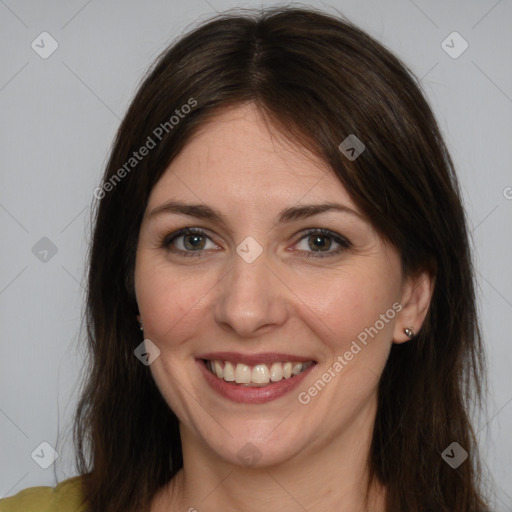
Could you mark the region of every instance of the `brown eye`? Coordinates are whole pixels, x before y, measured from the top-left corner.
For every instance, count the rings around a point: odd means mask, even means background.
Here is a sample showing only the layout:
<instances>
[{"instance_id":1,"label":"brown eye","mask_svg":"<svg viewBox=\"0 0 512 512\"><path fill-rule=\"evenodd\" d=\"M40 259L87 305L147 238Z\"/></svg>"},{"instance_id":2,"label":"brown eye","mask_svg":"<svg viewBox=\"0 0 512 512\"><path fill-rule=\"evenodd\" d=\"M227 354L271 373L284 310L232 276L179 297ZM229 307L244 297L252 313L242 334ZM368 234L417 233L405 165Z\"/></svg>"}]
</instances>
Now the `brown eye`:
<instances>
[{"instance_id":1,"label":"brown eye","mask_svg":"<svg viewBox=\"0 0 512 512\"><path fill-rule=\"evenodd\" d=\"M318 250L322 251L327 250L331 247L332 243L332 239L327 235L320 234L322 235L312 235L308 236L308 244L310 248L314 251Z\"/></svg>"},{"instance_id":2,"label":"brown eye","mask_svg":"<svg viewBox=\"0 0 512 512\"><path fill-rule=\"evenodd\" d=\"M187 234L183 236L183 244L187 250L203 249L205 244L205 240L203 236L198 234Z\"/></svg>"},{"instance_id":3,"label":"brown eye","mask_svg":"<svg viewBox=\"0 0 512 512\"><path fill-rule=\"evenodd\" d=\"M352 245L347 239L337 234L327 230L319 229L310 229L299 241L299 250L303 252L306 257L327 257L339 254ZM307 240L307 247L304 247L304 244ZM335 248L334 250L329 250L333 247L333 243ZM300 248L300 244L303 244L302 248Z\"/></svg>"},{"instance_id":4,"label":"brown eye","mask_svg":"<svg viewBox=\"0 0 512 512\"><path fill-rule=\"evenodd\" d=\"M201 256L202 251L214 248L214 249L219 247L212 242L209 236L203 231L197 228L185 228L169 235L164 238L161 245L169 251L184 256ZM207 247L208 243L210 243L211 247Z\"/></svg>"}]
</instances>

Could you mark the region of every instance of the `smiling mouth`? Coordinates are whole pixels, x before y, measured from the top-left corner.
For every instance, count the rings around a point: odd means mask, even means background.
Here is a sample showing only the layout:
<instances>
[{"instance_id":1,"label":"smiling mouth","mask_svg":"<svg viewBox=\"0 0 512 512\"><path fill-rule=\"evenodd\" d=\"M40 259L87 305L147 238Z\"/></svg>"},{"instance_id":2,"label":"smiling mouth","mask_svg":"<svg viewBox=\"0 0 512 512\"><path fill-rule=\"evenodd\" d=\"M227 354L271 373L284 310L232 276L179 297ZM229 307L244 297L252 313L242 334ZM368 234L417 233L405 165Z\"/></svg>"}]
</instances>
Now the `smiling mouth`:
<instances>
[{"instance_id":1,"label":"smiling mouth","mask_svg":"<svg viewBox=\"0 0 512 512\"><path fill-rule=\"evenodd\" d=\"M286 361L288 362L274 362L270 364L257 364L252 366L241 363L233 363L229 361L209 360L203 360L208 370L218 378L230 383L251 387L264 387L281 381L286 379L290 379L302 373L315 363L314 361L300 362Z\"/></svg>"}]
</instances>

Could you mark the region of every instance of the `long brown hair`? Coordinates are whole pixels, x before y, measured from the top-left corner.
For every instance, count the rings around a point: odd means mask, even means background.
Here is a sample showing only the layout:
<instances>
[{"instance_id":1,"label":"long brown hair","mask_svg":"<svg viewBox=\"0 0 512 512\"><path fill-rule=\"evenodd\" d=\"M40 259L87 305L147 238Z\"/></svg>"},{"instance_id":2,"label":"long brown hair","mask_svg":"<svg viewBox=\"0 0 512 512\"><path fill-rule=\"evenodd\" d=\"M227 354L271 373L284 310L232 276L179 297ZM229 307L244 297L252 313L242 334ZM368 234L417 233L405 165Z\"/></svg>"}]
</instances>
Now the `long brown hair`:
<instances>
[{"instance_id":1,"label":"long brown hair","mask_svg":"<svg viewBox=\"0 0 512 512\"><path fill-rule=\"evenodd\" d=\"M414 76L390 51L351 23L311 8L274 7L263 11L240 10L222 14L200 25L169 47L158 59L142 83L119 128L97 197L88 281L87 326L90 357L85 386L76 413L74 428L78 470L84 477L84 496L93 512L145 511L158 488L170 480L183 465L177 418L162 397L148 370L133 354L142 339L136 321L137 307L134 291L134 259L141 222L151 190L170 163L200 126L228 107L251 102L291 141L313 152L327 163L382 237L398 249L406 275L426 269L436 280L429 312L420 333L410 342L393 346L379 384L379 401L369 461L370 477L386 486L387 511L483 512L488 510L481 489L481 466L468 411L473 399L480 407L485 366L475 302L474 277L465 216L454 168L434 117ZM350 161L337 146L352 133L367 146L357 159ZM455 440L469 455L469 459L454 469L440 455ZM131 160L142 146L152 146L144 157Z\"/></svg>"}]
</instances>

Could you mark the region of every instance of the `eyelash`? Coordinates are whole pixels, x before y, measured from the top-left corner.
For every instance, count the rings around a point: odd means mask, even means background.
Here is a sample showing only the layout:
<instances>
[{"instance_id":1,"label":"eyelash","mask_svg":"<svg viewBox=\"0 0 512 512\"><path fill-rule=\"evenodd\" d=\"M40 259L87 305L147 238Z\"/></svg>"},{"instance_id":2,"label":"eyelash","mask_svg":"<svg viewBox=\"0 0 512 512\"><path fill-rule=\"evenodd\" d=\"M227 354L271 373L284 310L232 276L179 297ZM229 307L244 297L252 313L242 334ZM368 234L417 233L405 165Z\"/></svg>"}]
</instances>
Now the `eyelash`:
<instances>
[{"instance_id":1,"label":"eyelash","mask_svg":"<svg viewBox=\"0 0 512 512\"><path fill-rule=\"evenodd\" d=\"M333 251L324 252L322 251L305 251L304 257L309 258L324 258L339 254L352 246L351 242L331 231L319 228L312 228L306 230L296 243L298 243L312 235L321 235L330 237L335 242L341 246ZM203 250L197 251L184 251L180 249L172 249L171 244L177 239L182 236L193 234L203 236L211 240L211 238L202 230L198 228L184 228L163 237L160 246L172 252L177 253L185 257L200 257Z\"/></svg>"}]
</instances>

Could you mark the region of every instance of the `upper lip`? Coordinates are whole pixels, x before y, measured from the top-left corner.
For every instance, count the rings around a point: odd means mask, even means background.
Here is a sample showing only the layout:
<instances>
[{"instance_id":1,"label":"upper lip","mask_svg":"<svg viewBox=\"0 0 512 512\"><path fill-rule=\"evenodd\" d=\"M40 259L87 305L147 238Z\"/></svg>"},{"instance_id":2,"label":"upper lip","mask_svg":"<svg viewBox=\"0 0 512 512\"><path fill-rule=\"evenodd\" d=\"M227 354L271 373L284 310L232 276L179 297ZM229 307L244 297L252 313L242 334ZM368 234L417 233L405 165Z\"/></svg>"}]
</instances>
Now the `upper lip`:
<instances>
[{"instance_id":1,"label":"upper lip","mask_svg":"<svg viewBox=\"0 0 512 512\"><path fill-rule=\"evenodd\" d=\"M197 359L228 361L234 363L240 363L252 366L259 364L279 362L302 362L315 361L311 358L285 353L260 353L246 354L235 352L211 352L197 356Z\"/></svg>"}]
</instances>

